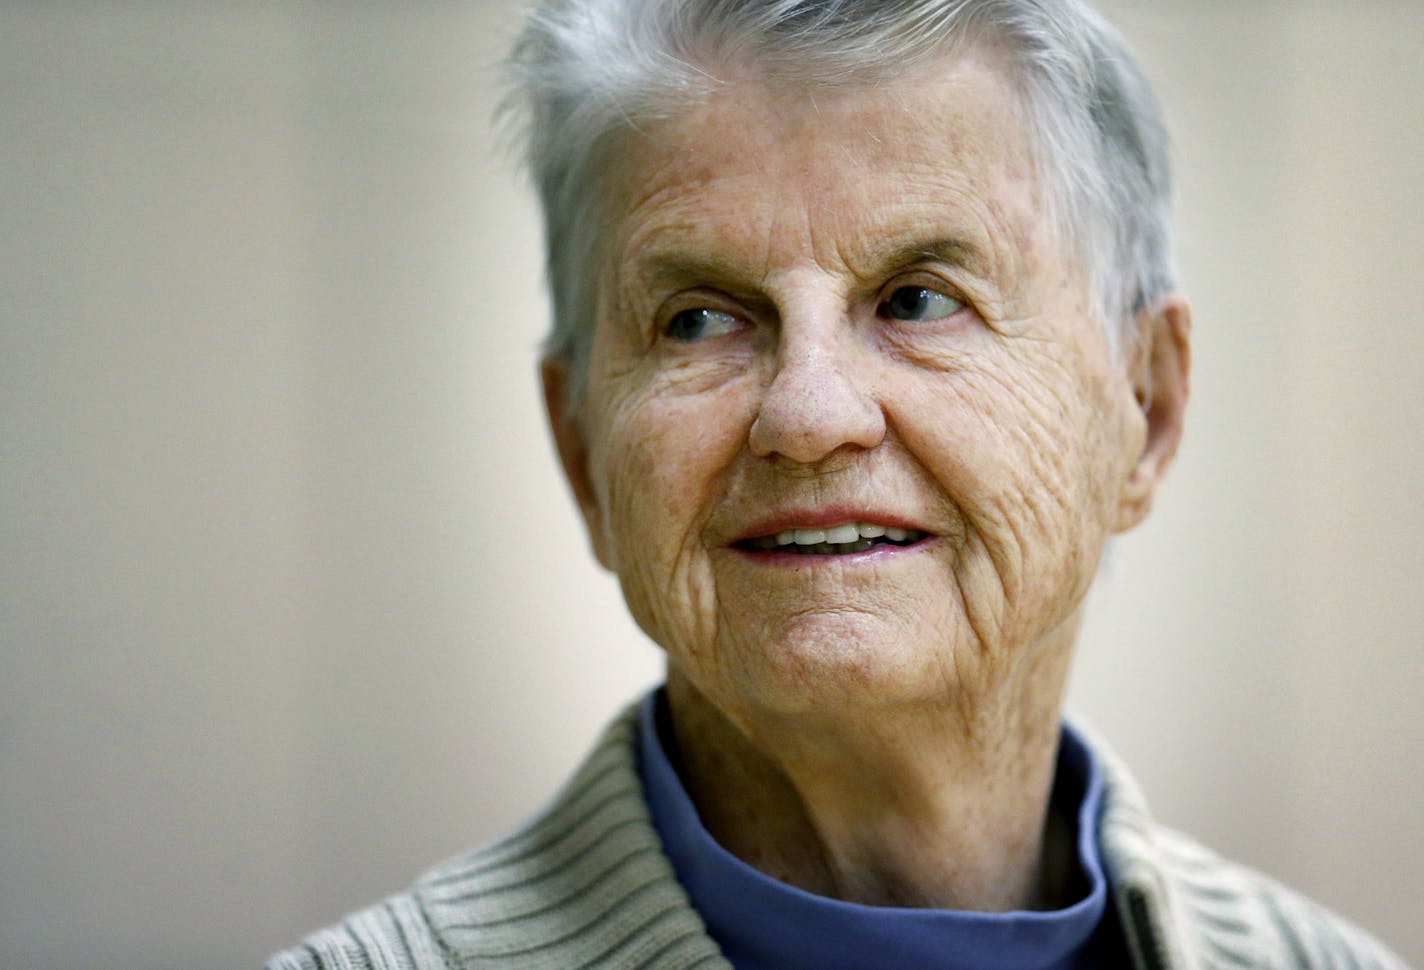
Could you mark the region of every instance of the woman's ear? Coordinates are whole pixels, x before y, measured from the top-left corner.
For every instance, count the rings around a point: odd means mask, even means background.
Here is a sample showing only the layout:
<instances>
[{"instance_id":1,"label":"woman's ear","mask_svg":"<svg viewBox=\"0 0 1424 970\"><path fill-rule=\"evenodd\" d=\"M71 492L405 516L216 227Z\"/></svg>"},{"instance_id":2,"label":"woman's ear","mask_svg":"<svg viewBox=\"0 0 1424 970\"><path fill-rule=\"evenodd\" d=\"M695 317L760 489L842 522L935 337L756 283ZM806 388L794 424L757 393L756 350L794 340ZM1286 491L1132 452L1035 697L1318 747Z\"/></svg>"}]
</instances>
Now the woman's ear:
<instances>
[{"instance_id":1,"label":"woman's ear","mask_svg":"<svg viewBox=\"0 0 1424 970\"><path fill-rule=\"evenodd\" d=\"M573 397L571 363L563 356L546 356L541 360L540 373L547 419L564 474L584 520L594 555L604 568L612 569L603 517L597 491L593 485L586 431L578 403Z\"/></svg>"},{"instance_id":2,"label":"woman's ear","mask_svg":"<svg viewBox=\"0 0 1424 970\"><path fill-rule=\"evenodd\" d=\"M1173 293L1138 315L1137 342L1130 350L1129 374L1135 398L1145 418L1146 430L1142 450L1122 489L1115 531L1127 531L1146 516L1174 458L1182 437L1185 411L1190 391L1191 352L1191 317L1188 302L1181 293Z\"/></svg>"}]
</instances>

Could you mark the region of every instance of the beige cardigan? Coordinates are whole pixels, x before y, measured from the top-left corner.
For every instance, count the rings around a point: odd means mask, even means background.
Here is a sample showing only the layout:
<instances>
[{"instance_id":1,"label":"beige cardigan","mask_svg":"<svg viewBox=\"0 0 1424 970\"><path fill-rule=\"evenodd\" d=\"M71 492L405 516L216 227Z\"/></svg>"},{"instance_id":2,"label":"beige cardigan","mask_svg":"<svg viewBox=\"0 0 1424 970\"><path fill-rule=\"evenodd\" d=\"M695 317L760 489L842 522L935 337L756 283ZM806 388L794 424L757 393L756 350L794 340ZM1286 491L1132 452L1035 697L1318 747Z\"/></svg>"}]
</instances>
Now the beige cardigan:
<instances>
[{"instance_id":1,"label":"beige cardigan","mask_svg":"<svg viewBox=\"0 0 1424 970\"><path fill-rule=\"evenodd\" d=\"M729 968L674 875L649 816L638 771L636 708L630 708L607 729L597 746L550 807L515 834L457 858L424 875L410 890L308 937L302 945L272 957L265 970L486 970L568 970L595 967L671 970ZM1088 739L1105 770L1100 837L1104 864L1135 969L1182 970L1189 968L1375 968L1405 970L1402 961L1358 929L1263 876L1227 862L1151 821L1137 786L1100 740Z\"/></svg>"}]
</instances>

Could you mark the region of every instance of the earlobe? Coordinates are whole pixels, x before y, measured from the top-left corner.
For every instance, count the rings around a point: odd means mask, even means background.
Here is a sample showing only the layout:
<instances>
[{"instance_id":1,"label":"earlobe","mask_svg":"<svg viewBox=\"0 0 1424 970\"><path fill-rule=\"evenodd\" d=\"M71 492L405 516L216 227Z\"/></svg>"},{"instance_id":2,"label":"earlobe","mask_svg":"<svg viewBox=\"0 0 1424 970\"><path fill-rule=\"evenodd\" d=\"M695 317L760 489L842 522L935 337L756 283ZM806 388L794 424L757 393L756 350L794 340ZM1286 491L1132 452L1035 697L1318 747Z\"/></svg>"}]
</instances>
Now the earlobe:
<instances>
[{"instance_id":1,"label":"earlobe","mask_svg":"<svg viewBox=\"0 0 1424 970\"><path fill-rule=\"evenodd\" d=\"M1138 316L1138 342L1133 352L1130 370L1134 396L1142 412L1146 426L1141 453L1124 483L1115 531L1127 531L1146 516L1176 454L1183 433L1185 412L1190 390L1191 352L1190 335L1191 325L1190 308L1183 294L1172 293Z\"/></svg>"},{"instance_id":2,"label":"earlobe","mask_svg":"<svg viewBox=\"0 0 1424 970\"><path fill-rule=\"evenodd\" d=\"M579 407L572 397L571 364L566 358L549 356L541 359L540 372L547 419L563 471L585 523L594 555L602 566L612 570L598 495L592 481L587 438Z\"/></svg>"}]
</instances>

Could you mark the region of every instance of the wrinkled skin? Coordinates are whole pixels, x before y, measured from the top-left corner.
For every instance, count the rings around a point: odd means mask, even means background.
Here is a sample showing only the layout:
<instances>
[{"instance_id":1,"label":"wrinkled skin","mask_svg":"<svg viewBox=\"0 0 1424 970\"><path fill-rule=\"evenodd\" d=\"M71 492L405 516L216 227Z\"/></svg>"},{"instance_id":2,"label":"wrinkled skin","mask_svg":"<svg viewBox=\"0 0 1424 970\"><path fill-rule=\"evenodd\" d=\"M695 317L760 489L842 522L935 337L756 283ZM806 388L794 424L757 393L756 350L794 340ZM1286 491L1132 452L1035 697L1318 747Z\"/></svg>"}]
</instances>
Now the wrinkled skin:
<instances>
[{"instance_id":1,"label":"wrinkled skin","mask_svg":"<svg viewBox=\"0 0 1424 970\"><path fill-rule=\"evenodd\" d=\"M689 787L715 836L752 864L813 890L865 901L992 908L1051 904L1053 863L1046 809L1062 690L1081 608L1106 539L1144 516L1176 445L1186 387L1186 308L1175 297L1144 316L1128 359L1116 360L1094 318L1085 273L1052 229L1016 101L992 55L977 51L930 71L881 86L811 93L770 89L749 72L688 113L653 126L630 142L613 199L613 229L584 399L569 401L562 362L546 362L546 389L556 438L600 563L616 573L634 617L668 655L670 697ZM766 556L736 543L797 524L852 520L888 522L928 533L923 542L851 556ZM927 852L959 860L952 876L912 871ZM923 298L905 313L890 298L907 290Z\"/></svg>"}]
</instances>

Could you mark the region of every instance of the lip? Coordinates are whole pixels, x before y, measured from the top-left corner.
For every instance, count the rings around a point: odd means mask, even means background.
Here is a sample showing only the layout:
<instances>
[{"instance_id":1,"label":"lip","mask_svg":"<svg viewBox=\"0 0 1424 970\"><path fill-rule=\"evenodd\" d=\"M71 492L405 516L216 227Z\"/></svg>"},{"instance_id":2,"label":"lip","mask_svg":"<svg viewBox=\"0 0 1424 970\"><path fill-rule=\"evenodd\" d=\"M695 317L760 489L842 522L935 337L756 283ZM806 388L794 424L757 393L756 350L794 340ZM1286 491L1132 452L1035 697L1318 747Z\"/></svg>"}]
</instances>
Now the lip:
<instances>
[{"instance_id":1,"label":"lip","mask_svg":"<svg viewBox=\"0 0 1424 970\"><path fill-rule=\"evenodd\" d=\"M938 536L928 535L922 539L909 545L886 544L874 546L863 551L833 554L797 553L778 551L754 551L739 547L731 547L729 551L744 562L772 569L803 570L832 563L841 569L889 559L900 559L918 554L932 547L938 540Z\"/></svg>"},{"instance_id":2,"label":"lip","mask_svg":"<svg viewBox=\"0 0 1424 970\"><path fill-rule=\"evenodd\" d=\"M926 533L923 542L937 537L935 532L918 521L896 514L862 507L846 506L823 506L814 508L778 510L754 522L734 537L729 544L734 545L795 528L824 529L850 522L860 522ZM912 547L905 546L894 548L907 549Z\"/></svg>"}]
</instances>

